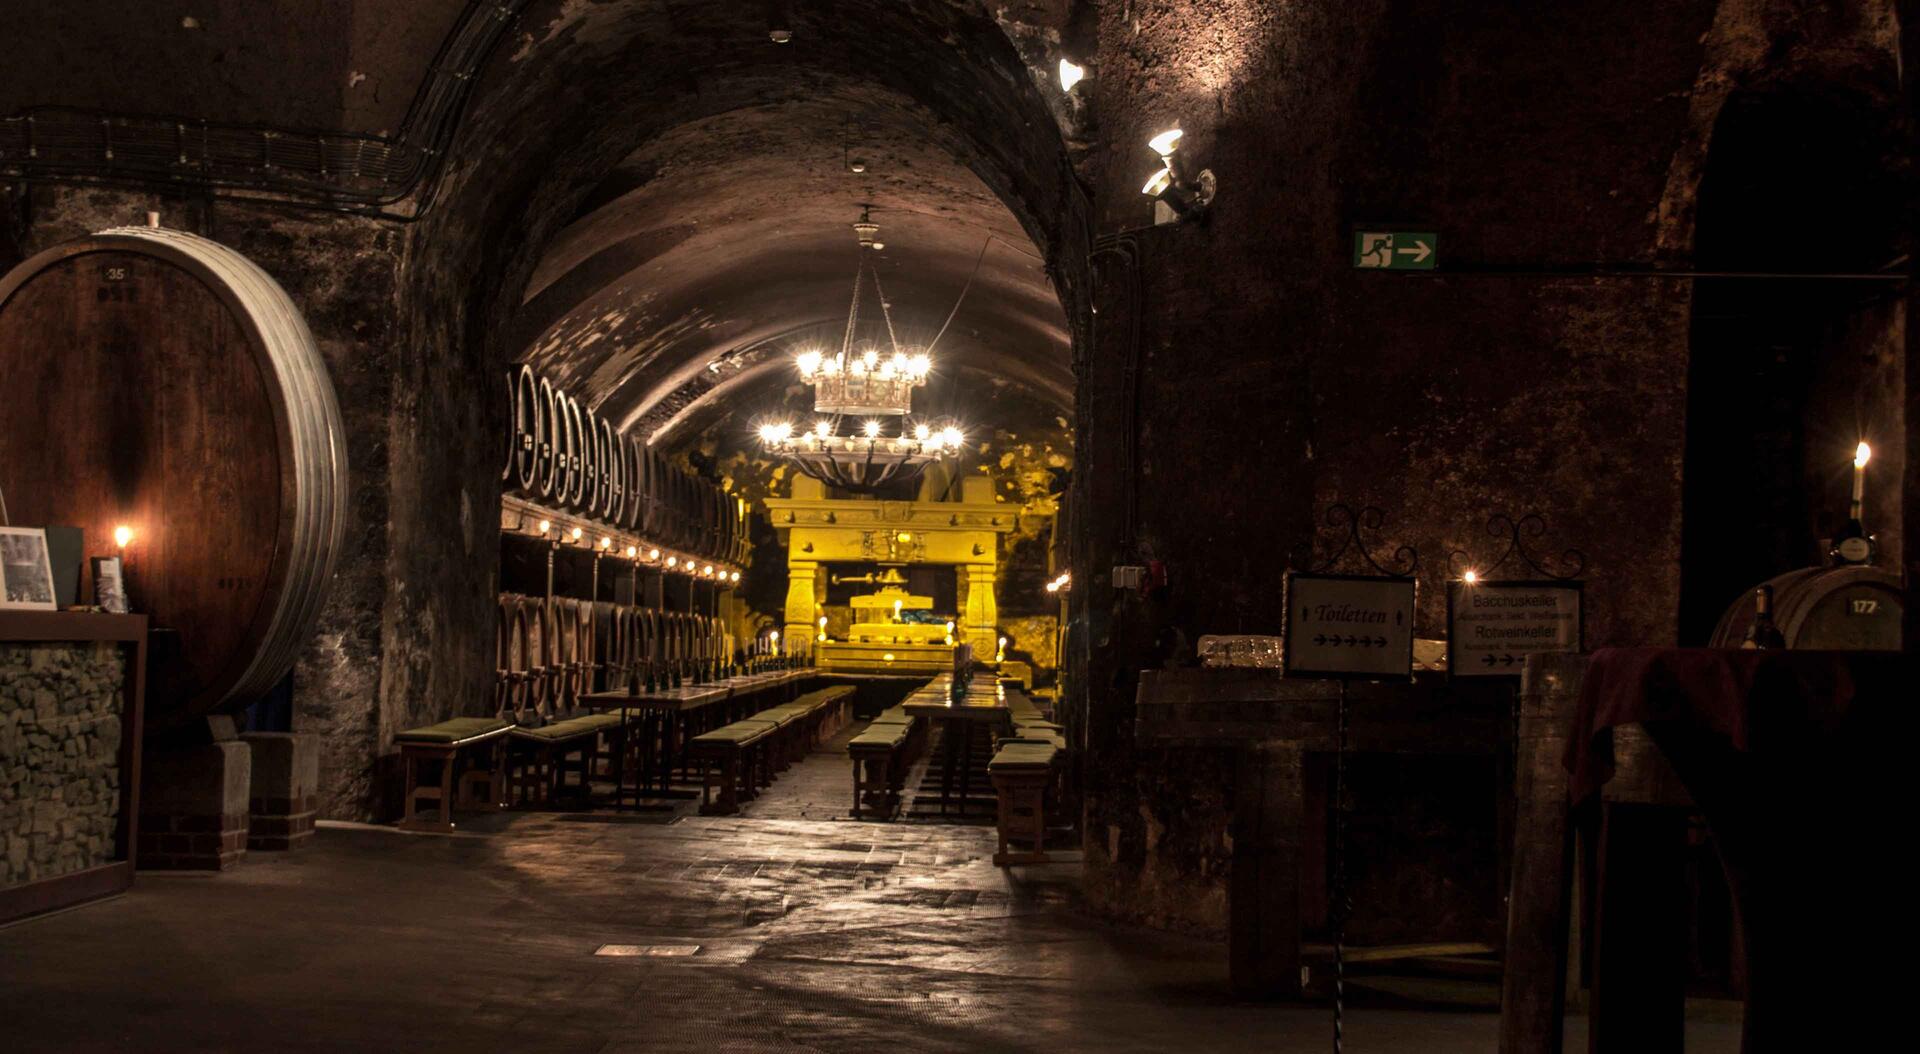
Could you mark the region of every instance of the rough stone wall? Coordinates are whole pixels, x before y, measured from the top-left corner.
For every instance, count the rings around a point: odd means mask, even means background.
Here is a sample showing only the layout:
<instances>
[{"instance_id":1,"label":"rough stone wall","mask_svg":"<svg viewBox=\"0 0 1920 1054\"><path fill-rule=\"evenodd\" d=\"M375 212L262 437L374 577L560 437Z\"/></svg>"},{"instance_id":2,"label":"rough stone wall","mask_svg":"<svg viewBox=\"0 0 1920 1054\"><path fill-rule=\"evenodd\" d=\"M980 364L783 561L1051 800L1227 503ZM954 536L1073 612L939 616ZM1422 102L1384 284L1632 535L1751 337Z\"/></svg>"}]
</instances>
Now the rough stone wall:
<instances>
[{"instance_id":1,"label":"rough stone wall","mask_svg":"<svg viewBox=\"0 0 1920 1054\"><path fill-rule=\"evenodd\" d=\"M1087 866L1091 898L1114 913L1172 926L1218 931L1230 769L1225 760L1139 749L1131 738L1134 674L1164 658L1164 632L1277 632L1285 552L1310 537L1316 517L1333 501L1386 510L1381 555L1406 542L1423 555L1420 633L1439 635L1447 553L1457 547L1482 560L1495 551L1482 529L1488 514L1541 512L1553 528L1538 548L1586 550L1588 644L1668 642L1675 637L1690 288L1687 280L1599 274L1684 262L1685 204L1716 110L1697 99L1729 69L1708 47L1824 36L1883 38L1881 20L1773 3L1434 5L1385 0L1336 5L1137 0L1103 5L1092 105L1099 143L1081 169L1096 191L1097 339L1078 377L1074 617L1089 711ZM1138 190L1156 164L1144 141L1178 123L1191 163L1213 168L1222 183L1210 223L1146 229L1152 205ZM1441 271L1430 275L1355 272L1351 265L1352 230L1365 225L1440 232ZM1163 599L1116 595L1104 579L1108 566L1164 560L1172 587Z\"/></svg>"},{"instance_id":2,"label":"rough stone wall","mask_svg":"<svg viewBox=\"0 0 1920 1054\"><path fill-rule=\"evenodd\" d=\"M125 660L120 648L110 644L0 644L0 855L0 887L67 874L109 862L118 855L117 834L121 808L120 747Z\"/></svg>"}]
</instances>

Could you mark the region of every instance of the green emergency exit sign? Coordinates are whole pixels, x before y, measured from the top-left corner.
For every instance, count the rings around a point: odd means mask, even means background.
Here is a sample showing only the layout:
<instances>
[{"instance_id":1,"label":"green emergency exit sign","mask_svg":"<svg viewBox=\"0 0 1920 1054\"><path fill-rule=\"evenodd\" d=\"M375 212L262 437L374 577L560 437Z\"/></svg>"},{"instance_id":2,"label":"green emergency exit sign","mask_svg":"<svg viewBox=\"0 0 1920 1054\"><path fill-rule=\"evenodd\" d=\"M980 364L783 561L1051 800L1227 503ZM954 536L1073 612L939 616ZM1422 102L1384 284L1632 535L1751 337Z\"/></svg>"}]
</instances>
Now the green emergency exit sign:
<instances>
[{"instance_id":1,"label":"green emergency exit sign","mask_svg":"<svg viewBox=\"0 0 1920 1054\"><path fill-rule=\"evenodd\" d=\"M1438 238L1434 231L1386 231L1354 231L1354 267L1358 269L1401 270L1434 270L1437 265Z\"/></svg>"}]
</instances>

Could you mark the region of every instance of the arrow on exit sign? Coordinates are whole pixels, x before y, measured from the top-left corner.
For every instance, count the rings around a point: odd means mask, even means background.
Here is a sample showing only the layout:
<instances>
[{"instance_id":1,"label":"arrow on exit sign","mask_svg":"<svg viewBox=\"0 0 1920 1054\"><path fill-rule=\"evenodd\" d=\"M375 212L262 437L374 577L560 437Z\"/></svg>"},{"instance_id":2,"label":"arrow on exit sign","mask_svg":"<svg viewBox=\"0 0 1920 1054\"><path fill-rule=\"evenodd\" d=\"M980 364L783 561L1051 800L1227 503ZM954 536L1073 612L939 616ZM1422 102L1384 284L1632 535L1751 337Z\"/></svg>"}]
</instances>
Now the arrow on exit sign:
<instances>
[{"instance_id":1,"label":"arrow on exit sign","mask_svg":"<svg viewBox=\"0 0 1920 1054\"><path fill-rule=\"evenodd\" d=\"M1427 231L1369 231L1354 231L1354 267L1360 269L1403 270L1432 270L1437 267L1438 233Z\"/></svg>"}]
</instances>

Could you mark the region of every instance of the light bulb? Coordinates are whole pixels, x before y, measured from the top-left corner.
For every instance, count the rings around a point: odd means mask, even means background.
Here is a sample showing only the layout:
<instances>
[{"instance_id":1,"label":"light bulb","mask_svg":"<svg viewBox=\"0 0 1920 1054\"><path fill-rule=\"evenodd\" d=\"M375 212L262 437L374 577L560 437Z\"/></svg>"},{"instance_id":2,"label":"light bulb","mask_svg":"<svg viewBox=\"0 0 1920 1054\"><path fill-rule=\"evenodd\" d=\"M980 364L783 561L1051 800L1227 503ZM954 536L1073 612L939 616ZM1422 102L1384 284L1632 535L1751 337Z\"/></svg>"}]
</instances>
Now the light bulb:
<instances>
[{"instance_id":1,"label":"light bulb","mask_svg":"<svg viewBox=\"0 0 1920 1054\"><path fill-rule=\"evenodd\" d=\"M661 551L656 548L649 549L648 558L651 561L660 559Z\"/></svg>"},{"instance_id":2,"label":"light bulb","mask_svg":"<svg viewBox=\"0 0 1920 1054\"><path fill-rule=\"evenodd\" d=\"M1085 76L1085 69L1065 58L1059 60L1058 71L1060 84L1063 91L1070 92Z\"/></svg>"},{"instance_id":3,"label":"light bulb","mask_svg":"<svg viewBox=\"0 0 1920 1054\"><path fill-rule=\"evenodd\" d=\"M1183 131L1177 127L1162 132L1151 138L1148 143L1149 148L1156 154L1163 158L1170 157L1178 148L1179 143L1183 136Z\"/></svg>"},{"instance_id":4,"label":"light bulb","mask_svg":"<svg viewBox=\"0 0 1920 1054\"><path fill-rule=\"evenodd\" d=\"M677 556L668 556L666 560L666 567L671 568L678 566L678 560Z\"/></svg>"},{"instance_id":5,"label":"light bulb","mask_svg":"<svg viewBox=\"0 0 1920 1054\"><path fill-rule=\"evenodd\" d=\"M731 572L730 576L730 580L737 583L740 580L741 576L740 572L736 570Z\"/></svg>"},{"instance_id":6,"label":"light bulb","mask_svg":"<svg viewBox=\"0 0 1920 1054\"><path fill-rule=\"evenodd\" d=\"M878 361L878 350L870 347L864 351L862 358L862 363L869 369L874 368Z\"/></svg>"},{"instance_id":7,"label":"light bulb","mask_svg":"<svg viewBox=\"0 0 1920 1054\"><path fill-rule=\"evenodd\" d=\"M1872 451L1868 443L1862 441L1857 445L1853 464L1857 468L1864 468L1870 460Z\"/></svg>"},{"instance_id":8,"label":"light bulb","mask_svg":"<svg viewBox=\"0 0 1920 1054\"><path fill-rule=\"evenodd\" d=\"M583 529L577 526L571 529L570 536L573 541L577 542L583 537Z\"/></svg>"},{"instance_id":9,"label":"light bulb","mask_svg":"<svg viewBox=\"0 0 1920 1054\"><path fill-rule=\"evenodd\" d=\"M1167 190L1171 183L1172 175L1170 168L1163 167L1152 175L1142 189L1142 193L1148 196L1158 198Z\"/></svg>"},{"instance_id":10,"label":"light bulb","mask_svg":"<svg viewBox=\"0 0 1920 1054\"><path fill-rule=\"evenodd\" d=\"M820 352L810 350L799 355L796 360L798 368L803 377L809 378L820 368L822 357Z\"/></svg>"},{"instance_id":11,"label":"light bulb","mask_svg":"<svg viewBox=\"0 0 1920 1054\"><path fill-rule=\"evenodd\" d=\"M599 544L599 548L603 550L609 549L612 544L611 538L603 536L600 540Z\"/></svg>"},{"instance_id":12,"label":"light bulb","mask_svg":"<svg viewBox=\"0 0 1920 1054\"><path fill-rule=\"evenodd\" d=\"M916 439L924 443L930 438L931 432L930 426L924 423L920 423L915 427L914 434Z\"/></svg>"},{"instance_id":13,"label":"light bulb","mask_svg":"<svg viewBox=\"0 0 1920 1054\"><path fill-rule=\"evenodd\" d=\"M776 444L784 441L792 434L792 425L785 422L774 422L761 425L759 429L759 435L763 442L770 444Z\"/></svg>"},{"instance_id":14,"label":"light bulb","mask_svg":"<svg viewBox=\"0 0 1920 1054\"><path fill-rule=\"evenodd\" d=\"M828 622L828 616L823 615L818 618L818 625L824 630Z\"/></svg>"},{"instance_id":15,"label":"light bulb","mask_svg":"<svg viewBox=\"0 0 1920 1054\"><path fill-rule=\"evenodd\" d=\"M930 356L924 353L914 354L909 361L909 366L913 374L918 377L924 377L930 370L931 363Z\"/></svg>"},{"instance_id":16,"label":"light bulb","mask_svg":"<svg viewBox=\"0 0 1920 1054\"><path fill-rule=\"evenodd\" d=\"M941 438L944 445L958 449L961 445L964 437L961 431L955 427L949 427L941 431Z\"/></svg>"},{"instance_id":17,"label":"light bulb","mask_svg":"<svg viewBox=\"0 0 1920 1054\"><path fill-rule=\"evenodd\" d=\"M896 352L890 361L890 365L893 370L898 373L905 373L909 369L910 361L904 353Z\"/></svg>"},{"instance_id":18,"label":"light bulb","mask_svg":"<svg viewBox=\"0 0 1920 1054\"><path fill-rule=\"evenodd\" d=\"M124 550L130 542L132 535L132 530L127 526L121 525L114 528L113 535L114 541L117 547Z\"/></svg>"},{"instance_id":19,"label":"light bulb","mask_svg":"<svg viewBox=\"0 0 1920 1054\"><path fill-rule=\"evenodd\" d=\"M863 432L869 439L878 438L881 432L881 425L879 421L875 420L868 420L863 427Z\"/></svg>"},{"instance_id":20,"label":"light bulb","mask_svg":"<svg viewBox=\"0 0 1920 1054\"><path fill-rule=\"evenodd\" d=\"M629 545L625 550L625 554L630 560L638 555L638 550L636 546Z\"/></svg>"},{"instance_id":21,"label":"light bulb","mask_svg":"<svg viewBox=\"0 0 1920 1054\"><path fill-rule=\"evenodd\" d=\"M1462 577L1464 583L1470 586L1476 584L1478 580L1478 576L1476 571L1470 569L1465 571Z\"/></svg>"},{"instance_id":22,"label":"light bulb","mask_svg":"<svg viewBox=\"0 0 1920 1054\"><path fill-rule=\"evenodd\" d=\"M551 528L551 523L547 520L541 520L538 524L539 534L544 535L550 532Z\"/></svg>"},{"instance_id":23,"label":"light bulb","mask_svg":"<svg viewBox=\"0 0 1920 1054\"><path fill-rule=\"evenodd\" d=\"M705 576L710 577L714 574L715 569L712 565L708 565L703 568L702 574Z\"/></svg>"},{"instance_id":24,"label":"light bulb","mask_svg":"<svg viewBox=\"0 0 1920 1054\"><path fill-rule=\"evenodd\" d=\"M824 440L830 437L832 433L831 425L829 421L823 419L816 422L815 433L820 439Z\"/></svg>"}]
</instances>

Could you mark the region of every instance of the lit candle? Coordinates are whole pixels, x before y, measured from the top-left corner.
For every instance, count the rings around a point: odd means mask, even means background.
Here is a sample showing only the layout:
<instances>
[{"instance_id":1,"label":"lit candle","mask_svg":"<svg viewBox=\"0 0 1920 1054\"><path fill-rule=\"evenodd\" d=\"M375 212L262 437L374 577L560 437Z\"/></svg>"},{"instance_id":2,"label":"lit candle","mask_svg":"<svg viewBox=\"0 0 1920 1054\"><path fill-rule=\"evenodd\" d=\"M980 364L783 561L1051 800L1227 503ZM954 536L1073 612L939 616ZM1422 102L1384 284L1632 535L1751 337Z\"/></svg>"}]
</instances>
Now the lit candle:
<instances>
[{"instance_id":1,"label":"lit candle","mask_svg":"<svg viewBox=\"0 0 1920 1054\"><path fill-rule=\"evenodd\" d=\"M1857 446L1853 462L1854 470L1851 501L1852 505L1851 518L1855 520L1862 520L1864 492L1864 475L1866 466L1871 456L1871 449L1868 443L1862 441Z\"/></svg>"}]
</instances>

